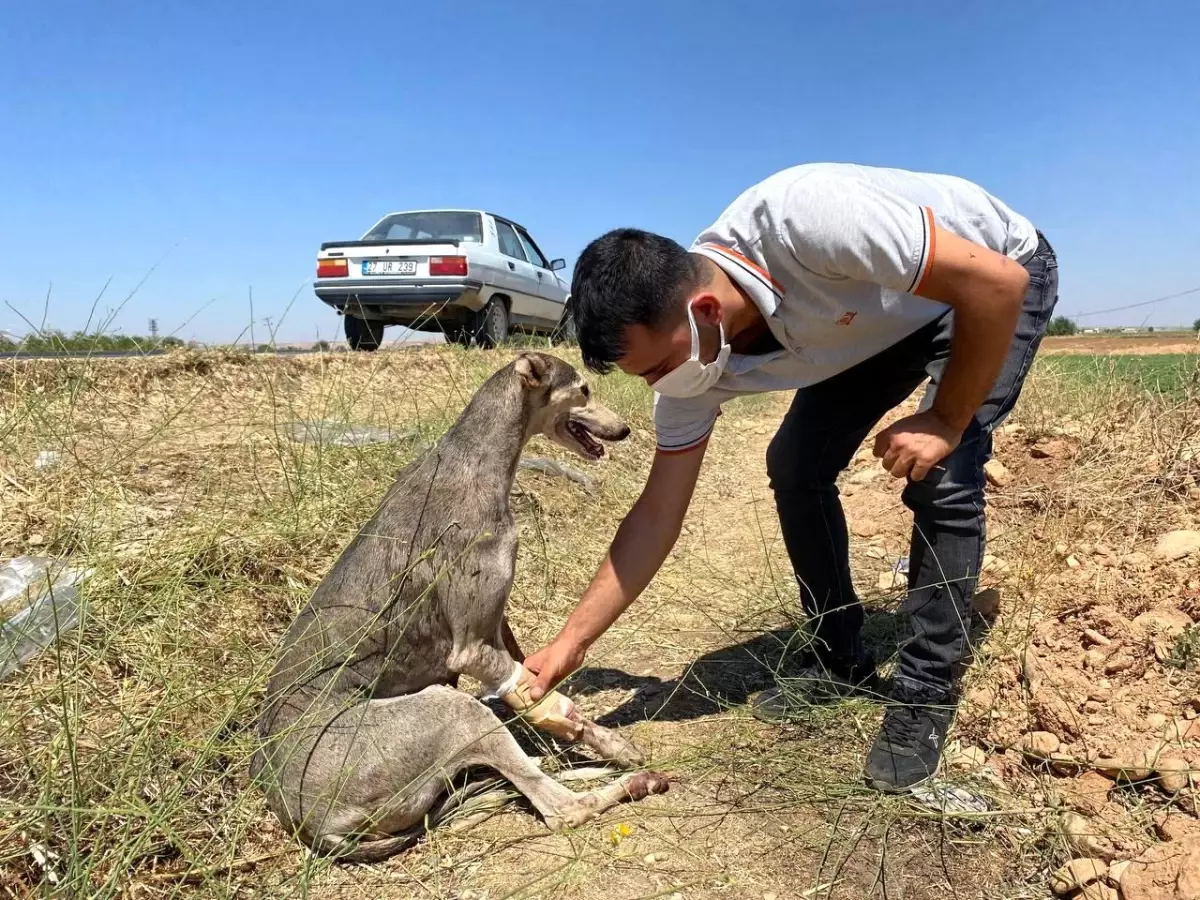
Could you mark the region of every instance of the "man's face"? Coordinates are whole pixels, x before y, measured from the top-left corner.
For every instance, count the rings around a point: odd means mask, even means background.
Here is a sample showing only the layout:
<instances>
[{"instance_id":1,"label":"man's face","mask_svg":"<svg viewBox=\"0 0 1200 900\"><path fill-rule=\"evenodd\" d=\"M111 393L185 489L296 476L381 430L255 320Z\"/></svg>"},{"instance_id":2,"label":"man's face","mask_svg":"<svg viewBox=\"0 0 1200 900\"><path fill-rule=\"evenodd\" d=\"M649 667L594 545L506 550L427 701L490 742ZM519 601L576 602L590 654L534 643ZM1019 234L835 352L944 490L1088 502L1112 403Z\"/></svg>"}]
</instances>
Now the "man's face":
<instances>
[{"instance_id":1,"label":"man's face","mask_svg":"<svg viewBox=\"0 0 1200 900\"><path fill-rule=\"evenodd\" d=\"M673 323L665 324L655 330L643 325L629 325L625 332L625 353L616 363L622 371L645 379L650 385L690 358L692 346L691 329L685 309L681 308ZM714 361L720 349L719 323L721 314L720 303L710 293L690 299L700 338L700 359L706 363Z\"/></svg>"}]
</instances>

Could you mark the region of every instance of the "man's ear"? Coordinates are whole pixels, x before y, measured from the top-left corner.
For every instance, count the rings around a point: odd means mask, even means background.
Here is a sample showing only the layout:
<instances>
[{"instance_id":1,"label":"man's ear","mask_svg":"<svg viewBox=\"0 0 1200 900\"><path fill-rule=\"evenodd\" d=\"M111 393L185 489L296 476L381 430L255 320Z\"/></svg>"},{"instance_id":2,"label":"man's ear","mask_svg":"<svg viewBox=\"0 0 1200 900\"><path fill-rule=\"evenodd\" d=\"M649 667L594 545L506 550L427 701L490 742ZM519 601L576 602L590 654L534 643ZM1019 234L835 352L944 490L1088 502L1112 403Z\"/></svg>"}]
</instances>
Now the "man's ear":
<instances>
[{"instance_id":1,"label":"man's ear","mask_svg":"<svg viewBox=\"0 0 1200 900\"><path fill-rule=\"evenodd\" d=\"M542 386L547 372L547 366L544 360L536 355L523 353L517 359L514 364L515 371L520 377L526 389L535 389Z\"/></svg>"},{"instance_id":2,"label":"man's ear","mask_svg":"<svg viewBox=\"0 0 1200 900\"><path fill-rule=\"evenodd\" d=\"M688 298L688 302L697 321L716 326L722 321L723 311L719 299L712 292L702 291Z\"/></svg>"}]
</instances>

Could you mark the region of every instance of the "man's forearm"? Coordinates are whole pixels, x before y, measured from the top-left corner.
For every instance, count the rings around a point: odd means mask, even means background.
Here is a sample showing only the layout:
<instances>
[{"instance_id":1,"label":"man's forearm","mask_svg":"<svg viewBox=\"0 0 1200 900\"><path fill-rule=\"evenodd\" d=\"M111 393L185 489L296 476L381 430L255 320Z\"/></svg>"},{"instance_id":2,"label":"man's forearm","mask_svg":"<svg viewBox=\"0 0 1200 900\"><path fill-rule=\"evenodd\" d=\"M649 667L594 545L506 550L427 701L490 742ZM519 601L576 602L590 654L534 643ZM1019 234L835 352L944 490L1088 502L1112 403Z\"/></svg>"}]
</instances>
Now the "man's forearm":
<instances>
[{"instance_id":1,"label":"man's forearm","mask_svg":"<svg viewBox=\"0 0 1200 900\"><path fill-rule=\"evenodd\" d=\"M933 411L945 424L959 431L964 431L987 398L1003 366L1005 358L1012 344L1022 306L1026 276L1019 290L1013 287L956 308L950 356L933 405Z\"/></svg>"},{"instance_id":2,"label":"man's forearm","mask_svg":"<svg viewBox=\"0 0 1200 900\"><path fill-rule=\"evenodd\" d=\"M640 502L631 511L619 528L608 553L581 600L564 625L560 637L583 649L590 647L617 619L647 586L663 563L678 537L679 525L662 521L659 513Z\"/></svg>"}]
</instances>

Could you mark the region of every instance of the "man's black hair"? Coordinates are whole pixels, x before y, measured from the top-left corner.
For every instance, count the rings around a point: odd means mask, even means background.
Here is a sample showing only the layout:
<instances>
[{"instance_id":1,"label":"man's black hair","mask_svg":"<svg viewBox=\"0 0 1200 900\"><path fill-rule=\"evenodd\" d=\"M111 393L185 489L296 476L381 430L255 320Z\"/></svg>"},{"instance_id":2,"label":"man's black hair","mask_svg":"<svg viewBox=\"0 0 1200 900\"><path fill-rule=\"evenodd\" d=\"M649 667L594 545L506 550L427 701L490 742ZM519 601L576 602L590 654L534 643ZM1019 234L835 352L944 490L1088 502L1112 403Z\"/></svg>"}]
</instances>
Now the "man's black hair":
<instances>
[{"instance_id":1,"label":"man's black hair","mask_svg":"<svg viewBox=\"0 0 1200 900\"><path fill-rule=\"evenodd\" d=\"M625 330L636 324L654 329L665 323L685 295L704 282L704 273L699 260L672 239L633 228L614 229L592 241L581 254L574 271L570 299L583 361L587 368L601 374L609 372L625 352Z\"/></svg>"}]
</instances>

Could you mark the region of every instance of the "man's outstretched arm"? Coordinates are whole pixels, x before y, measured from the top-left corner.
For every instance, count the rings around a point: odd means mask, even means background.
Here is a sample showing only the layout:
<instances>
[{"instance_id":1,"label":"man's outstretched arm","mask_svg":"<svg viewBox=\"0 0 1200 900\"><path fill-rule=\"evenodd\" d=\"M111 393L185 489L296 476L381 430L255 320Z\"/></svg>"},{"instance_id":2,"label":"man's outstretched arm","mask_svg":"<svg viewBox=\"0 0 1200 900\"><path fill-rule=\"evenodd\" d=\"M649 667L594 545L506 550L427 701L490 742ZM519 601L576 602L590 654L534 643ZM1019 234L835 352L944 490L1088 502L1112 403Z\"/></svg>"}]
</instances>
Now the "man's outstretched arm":
<instances>
[{"instance_id":1,"label":"man's outstretched arm","mask_svg":"<svg viewBox=\"0 0 1200 900\"><path fill-rule=\"evenodd\" d=\"M589 648L619 617L652 580L676 542L695 487L706 447L706 441L685 451L674 453L658 452L640 497L620 525L607 555L576 608L551 644L526 659L525 666L538 675L532 695L536 700L581 666Z\"/></svg>"}]
</instances>

